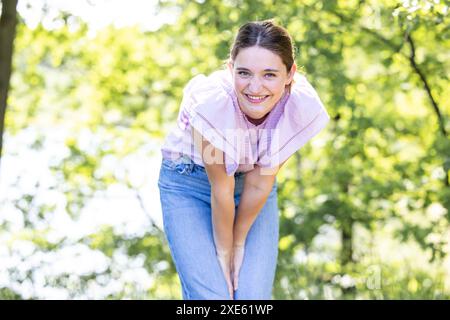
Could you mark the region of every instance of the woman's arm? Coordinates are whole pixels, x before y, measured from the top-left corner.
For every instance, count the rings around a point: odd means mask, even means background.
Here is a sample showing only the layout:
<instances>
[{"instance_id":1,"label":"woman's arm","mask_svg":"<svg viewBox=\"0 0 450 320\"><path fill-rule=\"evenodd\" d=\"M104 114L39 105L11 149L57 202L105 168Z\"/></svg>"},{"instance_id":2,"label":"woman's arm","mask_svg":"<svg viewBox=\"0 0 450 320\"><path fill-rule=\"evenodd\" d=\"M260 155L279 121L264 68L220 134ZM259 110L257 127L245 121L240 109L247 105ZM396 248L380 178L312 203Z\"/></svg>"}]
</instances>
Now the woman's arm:
<instances>
[{"instance_id":1,"label":"woman's arm","mask_svg":"<svg viewBox=\"0 0 450 320\"><path fill-rule=\"evenodd\" d=\"M241 196L237 212L237 217L234 226L234 245L239 247L244 246L247 235L258 214L263 207L273 187L275 181L276 175L284 162L282 164L275 168L269 170L257 166L245 175L244 182L244 187Z\"/></svg>"},{"instance_id":2,"label":"woman's arm","mask_svg":"<svg viewBox=\"0 0 450 320\"><path fill-rule=\"evenodd\" d=\"M233 228L235 204L234 201L234 191L235 183L234 176L227 176L224 161L224 156L222 151L213 147L198 131L192 128L192 132L194 144L201 154L205 168L211 187L211 205L212 215L213 235L217 257L226 281L230 299L233 299L233 290L231 269L233 242Z\"/></svg>"},{"instance_id":3,"label":"woman's arm","mask_svg":"<svg viewBox=\"0 0 450 320\"><path fill-rule=\"evenodd\" d=\"M222 151L214 147L196 130L192 128L194 142L202 157L211 187L211 203L212 215L213 233L217 254L229 254L232 252L233 240L233 225L235 213L234 193L235 183L234 176L227 176L224 161L224 156Z\"/></svg>"}]
</instances>

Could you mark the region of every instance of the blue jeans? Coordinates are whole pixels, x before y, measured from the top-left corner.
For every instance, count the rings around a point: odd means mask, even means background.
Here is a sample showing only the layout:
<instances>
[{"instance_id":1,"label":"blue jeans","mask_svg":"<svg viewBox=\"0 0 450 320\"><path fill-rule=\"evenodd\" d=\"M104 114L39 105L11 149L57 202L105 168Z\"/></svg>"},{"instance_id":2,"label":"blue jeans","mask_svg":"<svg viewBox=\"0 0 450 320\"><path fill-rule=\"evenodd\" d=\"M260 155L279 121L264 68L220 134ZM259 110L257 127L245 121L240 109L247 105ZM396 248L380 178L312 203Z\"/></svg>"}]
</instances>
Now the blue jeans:
<instances>
[{"instance_id":1,"label":"blue jeans","mask_svg":"<svg viewBox=\"0 0 450 320\"><path fill-rule=\"evenodd\" d=\"M216 256L213 234L211 214L211 187L204 167L196 164L185 156L174 161L166 159L162 160L158 184L162 209L164 230L175 266L181 283L183 299L194 300L230 300L227 288L226 281ZM253 299L270 300L272 296L272 290L275 274L278 254L279 222L277 198L277 184L276 182L265 204L248 233L245 245L245 254L239 277L238 289L234 293L234 299ZM245 173L235 173L235 210L236 214L243 187Z\"/></svg>"}]
</instances>

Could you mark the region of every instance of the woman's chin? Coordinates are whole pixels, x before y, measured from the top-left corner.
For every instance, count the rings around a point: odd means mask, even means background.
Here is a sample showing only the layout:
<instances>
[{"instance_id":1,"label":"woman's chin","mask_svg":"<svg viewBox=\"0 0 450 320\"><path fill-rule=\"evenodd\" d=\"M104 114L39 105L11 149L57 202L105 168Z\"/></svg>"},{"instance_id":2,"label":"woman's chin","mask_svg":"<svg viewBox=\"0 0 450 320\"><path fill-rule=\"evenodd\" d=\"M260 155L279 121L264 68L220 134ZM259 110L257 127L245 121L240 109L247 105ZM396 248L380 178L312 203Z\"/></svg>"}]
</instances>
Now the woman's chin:
<instances>
[{"instance_id":1,"label":"woman's chin","mask_svg":"<svg viewBox=\"0 0 450 320\"><path fill-rule=\"evenodd\" d=\"M263 119L267 114L266 112L265 114L259 113L245 113L248 119L251 120L257 121Z\"/></svg>"},{"instance_id":2,"label":"woman's chin","mask_svg":"<svg viewBox=\"0 0 450 320\"><path fill-rule=\"evenodd\" d=\"M254 119L259 119L265 116L268 112L263 112L262 110L267 108L260 106L249 106L248 105L246 114L250 117Z\"/></svg>"}]
</instances>

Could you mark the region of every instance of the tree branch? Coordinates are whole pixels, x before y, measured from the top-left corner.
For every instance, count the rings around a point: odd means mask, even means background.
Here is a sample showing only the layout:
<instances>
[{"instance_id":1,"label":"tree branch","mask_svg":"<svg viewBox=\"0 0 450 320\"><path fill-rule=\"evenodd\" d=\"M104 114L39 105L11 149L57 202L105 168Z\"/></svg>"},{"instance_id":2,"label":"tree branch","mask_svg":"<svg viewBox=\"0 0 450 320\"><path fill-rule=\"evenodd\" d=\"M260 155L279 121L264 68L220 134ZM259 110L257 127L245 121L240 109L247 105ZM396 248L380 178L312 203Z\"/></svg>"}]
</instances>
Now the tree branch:
<instances>
[{"instance_id":1,"label":"tree branch","mask_svg":"<svg viewBox=\"0 0 450 320\"><path fill-rule=\"evenodd\" d=\"M146 208L144 204L144 202L138 190L134 190L136 197L139 203L141 208L149 219L150 221L151 226L161 231L162 231L158 226L153 218Z\"/></svg>"},{"instance_id":2,"label":"tree branch","mask_svg":"<svg viewBox=\"0 0 450 320\"><path fill-rule=\"evenodd\" d=\"M435 113L438 119L438 124L441 132L445 139L447 136L447 132L446 132L444 120L439 107L432 93L426 77L416 62L416 53L415 44L410 33L406 31L405 37L410 47L410 53L409 60L412 67L419 76L421 80L433 107ZM448 173L444 165L444 183L446 187L450 186Z\"/></svg>"},{"instance_id":3,"label":"tree branch","mask_svg":"<svg viewBox=\"0 0 450 320\"><path fill-rule=\"evenodd\" d=\"M415 44L412 38L412 36L408 31L405 35L406 40L410 47L410 53L409 60L411 65L414 70L419 76L423 84L425 91L426 91L438 120L440 130L444 137L447 137L447 133L445 127L444 120L439 107L432 93L426 77L425 75L419 67L416 61L416 53Z\"/></svg>"}]
</instances>

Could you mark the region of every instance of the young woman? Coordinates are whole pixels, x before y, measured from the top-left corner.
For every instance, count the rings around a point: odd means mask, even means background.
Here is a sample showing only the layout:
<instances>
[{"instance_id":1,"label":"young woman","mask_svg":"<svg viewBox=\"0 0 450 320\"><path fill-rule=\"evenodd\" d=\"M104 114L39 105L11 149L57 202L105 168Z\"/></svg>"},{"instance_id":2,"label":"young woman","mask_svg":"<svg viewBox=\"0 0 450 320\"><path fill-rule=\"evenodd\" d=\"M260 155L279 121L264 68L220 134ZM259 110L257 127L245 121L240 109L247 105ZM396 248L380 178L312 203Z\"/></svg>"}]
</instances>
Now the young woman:
<instances>
[{"instance_id":1,"label":"young woman","mask_svg":"<svg viewBox=\"0 0 450 320\"><path fill-rule=\"evenodd\" d=\"M245 23L239 30L231 50L226 68L214 72L208 76L199 75L191 79L184 90L176 128L168 135L162 149L163 158L158 183L162 208L164 228L173 260L180 278L183 299L271 299L272 289L277 263L279 227L276 174L288 158L325 127L330 118L316 92L303 75L297 73L291 37L283 27L276 25L270 20Z\"/></svg>"}]
</instances>

